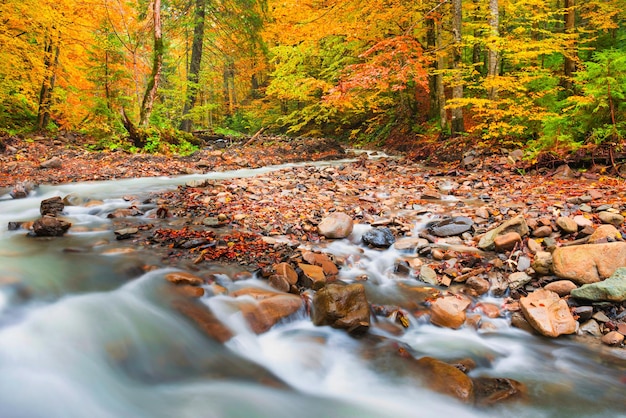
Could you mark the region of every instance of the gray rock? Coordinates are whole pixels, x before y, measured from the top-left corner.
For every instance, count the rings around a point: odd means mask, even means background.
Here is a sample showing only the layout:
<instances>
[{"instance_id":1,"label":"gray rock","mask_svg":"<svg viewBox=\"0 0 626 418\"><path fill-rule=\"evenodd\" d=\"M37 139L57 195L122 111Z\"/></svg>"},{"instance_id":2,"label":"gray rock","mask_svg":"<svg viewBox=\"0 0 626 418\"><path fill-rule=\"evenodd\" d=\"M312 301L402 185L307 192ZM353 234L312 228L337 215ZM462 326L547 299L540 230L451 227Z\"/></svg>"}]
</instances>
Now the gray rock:
<instances>
[{"instance_id":1,"label":"gray rock","mask_svg":"<svg viewBox=\"0 0 626 418\"><path fill-rule=\"evenodd\" d=\"M521 288L531 281L532 277L524 272L514 272L509 275L508 277L509 289L514 290Z\"/></svg>"},{"instance_id":2,"label":"gray rock","mask_svg":"<svg viewBox=\"0 0 626 418\"><path fill-rule=\"evenodd\" d=\"M428 227L429 232L434 235L440 237L444 237L460 235L465 232L470 230L474 223L472 219L462 216L458 216L436 222L432 224Z\"/></svg>"},{"instance_id":3,"label":"gray rock","mask_svg":"<svg viewBox=\"0 0 626 418\"><path fill-rule=\"evenodd\" d=\"M362 242L367 245L377 248L387 248L391 246L395 241L395 237L390 229L385 227L381 227L379 228L373 228L364 233L362 237Z\"/></svg>"},{"instance_id":4,"label":"gray rock","mask_svg":"<svg viewBox=\"0 0 626 418\"><path fill-rule=\"evenodd\" d=\"M603 336L598 322L593 319L590 319L580 325L578 332L579 335L583 335L587 334L596 337Z\"/></svg>"},{"instance_id":5,"label":"gray rock","mask_svg":"<svg viewBox=\"0 0 626 418\"><path fill-rule=\"evenodd\" d=\"M586 284L579 288L571 291L571 296L580 299L584 299L594 301L602 301L621 302L626 301L626 267L620 267L608 278L606 280L596 283Z\"/></svg>"}]
</instances>

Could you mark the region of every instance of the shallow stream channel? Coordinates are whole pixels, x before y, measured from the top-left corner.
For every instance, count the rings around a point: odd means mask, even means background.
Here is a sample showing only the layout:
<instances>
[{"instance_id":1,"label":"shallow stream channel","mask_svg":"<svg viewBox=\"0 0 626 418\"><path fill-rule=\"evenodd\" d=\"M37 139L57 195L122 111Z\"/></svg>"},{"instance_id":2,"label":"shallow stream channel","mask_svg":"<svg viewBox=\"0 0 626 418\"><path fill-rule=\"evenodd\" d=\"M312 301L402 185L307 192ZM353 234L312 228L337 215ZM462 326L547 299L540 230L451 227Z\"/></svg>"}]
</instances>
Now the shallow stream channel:
<instances>
[{"instance_id":1,"label":"shallow stream channel","mask_svg":"<svg viewBox=\"0 0 626 418\"><path fill-rule=\"evenodd\" d=\"M164 277L176 269L159 263L159 258L147 251L119 252L108 214L129 204L122 196L133 195L139 198L195 180L264 176L287 165L172 178L146 178L37 187L25 200L0 195L0 418L190 417L223 418L459 417L626 417L626 360L598 345L585 345L569 337L550 339L512 328L508 317L482 318L490 327L450 329L432 325L425 316L406 314L407 329L399 333L382 326L372 327L366 336L355 338L344 331L325 326L314 326L305 307L259 335L248 327L231 296L208 291L200 299L234 335L223 344L213 340L171 306ZM402 254L396 249L377 250L363 247L359 238L370 226L358 225L349 237L325 246L324 251L346 260L339 273L340 281L364 283L369 302L379 305L392 305L428 291L428 285L412 278L395 276L395 260ZM525 387L523 397L482 407L434 391L398 352L410 352L411 358L432 357L451 363L468 358L474 363L468 376L514 379ZM8 223L37 219L42 199L71 195L99 204L64 207L63 217L73 224L66 236L54 238L31 238L24 230L8 231ZM222 273L219 284L229 291L245 287L270 288L258 276L237 280ZM502 306L503 299L486 294L477 300ZM415 222L414 229L423 228L429 214ZM142 207L147 216L156 208ZM149 271L141 268L147 264L157 266Z\"/></svg>"}]
</instances>

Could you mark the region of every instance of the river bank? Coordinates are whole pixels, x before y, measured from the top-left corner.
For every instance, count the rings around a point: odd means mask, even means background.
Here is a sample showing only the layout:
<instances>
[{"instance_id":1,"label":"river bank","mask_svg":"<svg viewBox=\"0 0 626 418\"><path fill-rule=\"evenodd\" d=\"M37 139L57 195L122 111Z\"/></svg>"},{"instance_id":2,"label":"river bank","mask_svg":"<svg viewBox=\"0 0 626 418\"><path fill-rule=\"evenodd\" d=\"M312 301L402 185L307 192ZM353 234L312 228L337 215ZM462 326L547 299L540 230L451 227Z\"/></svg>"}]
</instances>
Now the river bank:
<instances>
[{"instance_id":1,"label":"river bank","mask_svg":"<svg viewBox=\"0 0 626 418\"><path fill-rule=\"evenodd\" d=\"M108 237L93 244L89 250L122 254L150 254L150 260L139 267L144 271L165 267L182 268L185 273L167 273L163 277L177 296L171 305L213 339L225 343L237 338L237 333L216 314L215 302L225 296L255 334L262 335L300 314L319 326L328 325L360 340L360 356L369 359L383 358L400 371L426 379L426 386L474 405L496 404L507 398L523 400L528 392L535 403L539 387L513 373L505 375L495 371L495 362L483 353L469 360L449 354L433 361L420 346L407 343L407 337L423 328L448 330L458 337L469 331L484 335L504 333L512 326L538 338L585 345L599 354L617 376L614 385L621 386L625 375L623 336L626 330L621 270L625 265L624 218L626 190L623 181L595 174L581 175L563 167L543 175L524 174L516 164L516 153L486 158L472 157L460 164L429 169L406 159L361 155L335 164L291 166L245 178L190 179L175 190L126 197L114 207L97 213L110 220ZM85 163L70 159L58 167L18 171L15 177L4 179L7 190L26 181L44 183L31 173L47 173L45 178L69 179L63 170ZM235 150L238 160L223 168L255 166L262 161L281 161L268 150ZM48 215L61 218L73 207L98 208L105 202L61 195L62 206ZM211 150L189 162L199 171L199 162L213 155L217 161L231 161L228 152ZM126 174L149 169L135 161L116 160L110 171L121 165L132 167ZM13 225L18 234L33 230L32 220ZM105 172L83 170L79 176L112 178ZM73 224L68 230L68 235L91 232ZM588 290L599 283L615 283L611 289ZM479 381L474 362L482 376L501 380Z\"/></svg>"}]
</instances>

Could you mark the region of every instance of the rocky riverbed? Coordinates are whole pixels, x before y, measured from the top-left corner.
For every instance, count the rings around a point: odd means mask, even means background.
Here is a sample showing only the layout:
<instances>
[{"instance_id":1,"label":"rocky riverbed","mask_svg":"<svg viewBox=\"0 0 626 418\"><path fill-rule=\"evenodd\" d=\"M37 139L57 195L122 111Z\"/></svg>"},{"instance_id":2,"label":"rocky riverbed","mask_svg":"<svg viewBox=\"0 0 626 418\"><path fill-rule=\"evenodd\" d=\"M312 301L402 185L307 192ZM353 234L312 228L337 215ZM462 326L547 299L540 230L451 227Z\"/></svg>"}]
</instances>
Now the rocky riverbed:
<instances>
[{"instance_id":1,"label":"rocky riverbed","mask_svg":"<svg viewBox=\"0 0 626 418\"><path fill-rule=\"evenodd\" d=\"M201 300L228 293L254 333L261 334L300 311L305 313L316 326L329 325L360 339L371 340L369 356L392 355L406 372L418 374L430 388L476 405L489 405L512 399L523 400L527 391L525 384L507 377L471 378L466 374L475 367L471 358L445 362L431 357L419 357L408 347L393 343L393 337L426 322L445 328L456 329L470 327L486 333L504 323L546 338L563 338L597 346L622 359L626 332L626 226L626 186L622 180L595 174L582 175L562 166L546 173L524 174L519 168L516 152L499 156L473 157L446 167L428 168L408 159L359 154L353 161L324 166L295 166L249 178L191 181L173 191L154 193L140 199L128 195L128 206L108 213L117 241L98 243L125 251L148 251L161 261L143 266L147 270L164 265L178 267L186 272L167 274L174 297L171 303L210 337L224 343L234 335ZM276 152L253 150L202 151L168 174L252 166L281 161ZM99 205L93 201L80 201L69 195L42 201L41 219L9 225L35 236L60 236L73 228L63 218L65 207ZM23 163L15 159L16 175L2 178L16 199L36 183L70 178L63 168L85 163L59 155L60 167L18 169ZM374 251L389 259L382 275L366 264ZM302 159L347 156L336 148L327 146L324 153L300 153ZM232 285L255 275L270 287L263 289ZM139 174L135 155L106 170L130 167L125 173ZM110 178L115 174L96 170L74 178ZM396 288L396 296L381 295L373 289L383 286ZM168 169L141 165L147 174L164 173ZM182 160L175 159L164 165L178 167ZM46 173L41 179L34 172Z\"/></svg>"}]
</instances>

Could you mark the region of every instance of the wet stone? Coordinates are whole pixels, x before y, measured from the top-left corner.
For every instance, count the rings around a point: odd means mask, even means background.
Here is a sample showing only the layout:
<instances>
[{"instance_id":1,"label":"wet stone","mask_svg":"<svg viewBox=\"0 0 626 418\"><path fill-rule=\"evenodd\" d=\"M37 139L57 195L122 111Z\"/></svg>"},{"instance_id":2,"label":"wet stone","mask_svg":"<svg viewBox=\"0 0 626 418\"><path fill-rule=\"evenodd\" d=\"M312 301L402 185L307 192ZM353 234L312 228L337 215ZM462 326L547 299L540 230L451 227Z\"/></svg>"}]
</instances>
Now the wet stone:
<instances>
[{"instance_id":1,"label":"wet stone","mask_svg":"<svg viewBox=\"0 0 626 418\"><path fill-rule=\"evenodd\" d=\"M524 398L527 391L524 385L520 382L512 379L502 378L480 377L473 379L476 405L481 406L491 406L506 401L520 400Z\"/></svg>"},{"instance_id":2,"label":"wet stone","mask_svg":"<svg viewBox=\"0 0 626 418\"><path fill-rule=\"evenodd\" d=\"M624 340L624 335L616 331L612 331L604 335L601 339L602 343L611 346L616 346L621 345Z\"/></svg>"},{"instance_id":3,"label":"wet stone","mask_svg":"<svg viewBox=\"0 0 626 418\"><path fill-rule=\"evenodd\" d=\"M395 242L395 238L393 234L390 229L385 227L379 228L373 228L364 233L362 237L362 242L367 245L372 247L379 248L387 248L391 246Z\"/></svg>"},{"instance_id":4,"label":"wet stone","mask_svg":"<svg viewBox=\"0 0 626 418\"><path fill-rule=\"evenodd\" d=\"M55 216L59 215L63 210L65 206L61 197L57 196L43 200L40 204L40 212L42 216L46 215Z\"/></svg>"},{"instance_id":5,"label":"wet stone","mask_svg":"<svg viewBox=\"0 0 626 418\"><path fill-rule=\"evenodd\" d=\"M334 328L347 330L351 334L358 335L367 332L370 326L370 310L363 285L359 283L348 285L332 284L327 285L316 293L313 299L313 312L312 319L314 324L318 326L325 325L329 325Z\"/></svg>"},{"instance_id":6,"label":"wet stone","mask_svg":"<svg viewBox=\"0 0 626 418\"><path fill-rule=\"evenodd\" d=\"M56 237L63 236L71 226L71 223L58 218L47 215L37 220L33 224L33 229L32 233L36 236L41 237Z\"/></svg>"}]
</instances>

